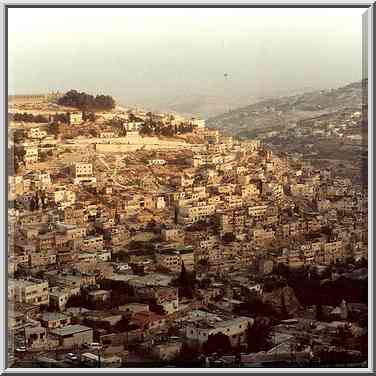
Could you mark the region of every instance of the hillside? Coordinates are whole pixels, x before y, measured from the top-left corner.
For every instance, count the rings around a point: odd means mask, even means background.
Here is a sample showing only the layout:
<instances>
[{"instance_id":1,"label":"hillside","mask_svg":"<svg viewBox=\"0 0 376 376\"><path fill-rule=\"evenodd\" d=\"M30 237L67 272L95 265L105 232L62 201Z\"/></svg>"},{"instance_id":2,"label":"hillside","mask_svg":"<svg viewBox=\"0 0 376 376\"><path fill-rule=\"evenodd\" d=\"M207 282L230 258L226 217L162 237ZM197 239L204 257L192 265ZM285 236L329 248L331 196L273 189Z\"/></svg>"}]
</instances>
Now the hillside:
<instances>
[{"instance_id":1,"label":"hillside","mask_svg":"<svg viewBox=\"0 0 376 376\"><path fill-rule=\"evenodd\" d=\"M311 118L348 109L356 110L361 109L363 97L362 80L336 89L332 89L316 91L291 96L268 99L210 118L207 123L209 127L221 128L241 137L252 137L260 133L284 129L294 125L300 120Z\"/></svg>"},{"instance_id":2,"label":"hillside","mask_svg":"<svg viewBox=\"0 0 376 376\"><path fill-rule=\"evenodd\" d=\"M204 94L180 94L173 98L161 96L157 97L148 97L136 102L131 102L124 98L120 98L121 102L131 106L146 109L144 110L167 112L175 113L187 117L201 117L206 119L210 117L219 115L229 109L247 105L256 102L256 97L248 96L215 95L202 93Z\"/></svg>"}]
</instances>

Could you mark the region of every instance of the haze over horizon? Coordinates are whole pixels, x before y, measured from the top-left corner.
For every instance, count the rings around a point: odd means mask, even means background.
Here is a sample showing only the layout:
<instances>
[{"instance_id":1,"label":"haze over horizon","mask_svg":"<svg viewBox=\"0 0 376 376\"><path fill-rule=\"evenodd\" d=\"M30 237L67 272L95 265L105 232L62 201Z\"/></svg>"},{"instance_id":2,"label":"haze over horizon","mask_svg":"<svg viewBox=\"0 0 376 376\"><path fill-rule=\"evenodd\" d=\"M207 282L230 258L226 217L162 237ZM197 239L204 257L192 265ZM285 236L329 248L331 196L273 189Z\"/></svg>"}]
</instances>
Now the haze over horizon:
<instances>
[{"instance_id":1,"label":"haze over horizon","mask_svg":"<svg viewBox=\"0 0 376 376\"><path fill-rule=\"evenodd\" d=\"M9 94L27 94L69 89L113 95L122 105L134 104L182 112L200 111L205 115L214 114L232 107L241 106L263 96L286 95L291 92L343 86L362 78L362 9L254 9L250 8L232 9L163 9L111 8L97 9L24 9L10 8L9 13L9 55Z\"/></svg>"}]
</instances>

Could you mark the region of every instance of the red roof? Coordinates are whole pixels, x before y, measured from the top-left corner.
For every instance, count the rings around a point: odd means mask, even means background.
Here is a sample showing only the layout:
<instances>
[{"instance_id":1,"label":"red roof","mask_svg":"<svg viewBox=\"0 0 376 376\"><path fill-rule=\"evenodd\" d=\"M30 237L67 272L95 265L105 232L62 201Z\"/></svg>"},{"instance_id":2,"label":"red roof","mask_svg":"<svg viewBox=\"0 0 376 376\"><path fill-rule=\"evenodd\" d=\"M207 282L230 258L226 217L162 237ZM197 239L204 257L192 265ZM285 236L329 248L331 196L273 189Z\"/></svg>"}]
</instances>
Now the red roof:
<instances>
[{"instance_id":1,"label":"red roof","mask_svg":"<svg viewBox=\"0 0 376 376\"><path fill-rule=\"evenodd\" d=\"M136 324L140 326L144 326L147 324L162 320L164 316L161 316L153 312L147 311L142 311L134 314L133 318L132 316L132 321Z\"/></svg>"}]
</instances>

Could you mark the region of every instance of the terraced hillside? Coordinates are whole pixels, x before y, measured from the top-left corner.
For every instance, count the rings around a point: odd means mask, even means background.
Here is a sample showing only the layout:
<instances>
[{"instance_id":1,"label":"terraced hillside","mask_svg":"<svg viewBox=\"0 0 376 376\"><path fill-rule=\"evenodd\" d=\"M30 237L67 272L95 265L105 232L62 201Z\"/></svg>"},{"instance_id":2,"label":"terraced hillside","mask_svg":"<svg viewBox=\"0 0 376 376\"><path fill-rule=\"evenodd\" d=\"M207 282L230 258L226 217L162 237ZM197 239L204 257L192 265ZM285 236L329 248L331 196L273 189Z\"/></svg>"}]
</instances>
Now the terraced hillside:
<instances>
[{"instance_id":1,"label":"terraced hillside","mask_svg":"<svg viewBox=\"0 0 376 376\"><path fill-rule=\"evenodd\" d=\"M367 83L360 81L336 89L332 89L316 91L296 95L265 100L243 107L228 112L211 118L207 122L209 127L218 128L243 138L254 137L261 133L273 131L278 131L294 126L301 120L315 117L330 113L337 112L348 109L361 109L364 98L365 91L363 87Z\"/></svg>"}]
</instances>

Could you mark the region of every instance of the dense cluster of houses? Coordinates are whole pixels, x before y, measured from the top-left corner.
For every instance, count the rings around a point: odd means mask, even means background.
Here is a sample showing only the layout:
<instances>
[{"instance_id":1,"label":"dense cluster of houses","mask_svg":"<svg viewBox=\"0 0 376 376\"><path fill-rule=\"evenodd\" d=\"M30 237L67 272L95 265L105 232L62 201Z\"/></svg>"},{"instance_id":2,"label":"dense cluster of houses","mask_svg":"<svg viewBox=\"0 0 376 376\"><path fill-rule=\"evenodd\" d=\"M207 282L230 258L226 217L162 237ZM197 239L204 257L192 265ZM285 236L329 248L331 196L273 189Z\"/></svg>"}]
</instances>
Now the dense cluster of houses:
<instances>
[{"instance_id":1,"label":"dense cluster of houses","mask_svg":"<svg viewBox=\"0 0 376 376\"><path fill-rule=\"evenodd\" d=\"M246 329L254 323L252 318L234 314L233 308L241 303L244 289L262 296L264 287L253 276L267 276L280 265L296 268L311 266L328 267L337 263L367 259L367 192L349 179L336 176L336 172L329 169L317 170L308 163L275 155L258 140L239 141L214 129L207 129L202 119L185 119L175 115L153 114L162 123L171 124L188 122L194 128L192 132L200 142L170 152L161 147L145 158L143 148L129 157L143 156L132 163L138 185L116 181L117 162L113 159L107 159L107 170L95 157L107 158L92 149L81 154L81 159L67 158L77 152L66 139L57 140L48 130L48 126L30 126L22 144L16 144L22 149L23 167L9 176L9 221L8 298L13 314L9 329L13 336L15 346L25 343L28 351L59 349L73 350L94 342L107 346L108 356L118 356L131 349L163 360L175 358L184 344L201 347L212 334L226 334L234 346L246 342ZM184 271L193 272L198 280L207 278L209 282L190 297L179 295L176 280ZM149 115L141 111L134 111L132 119L125 122L126 131L131 138ZM99 138L111 140L118 136L107 124ZM38 156L45 149L51 150L52 156L46 161L39 161ZM79 127L83 119L72 113L71 127ZM110 112L99 118L99 124L114 117ZM69 152L57 153L62 144L68 147ZM152 190L148 184L150 175L155 185ZM224 283L220 280L224 275L231 280ZM207 308L214 304L217 308L211 311ZM162 336L172 330L174 335Z\"/></svg>"}]
</instances>

